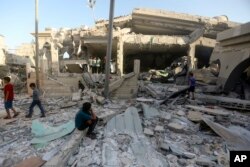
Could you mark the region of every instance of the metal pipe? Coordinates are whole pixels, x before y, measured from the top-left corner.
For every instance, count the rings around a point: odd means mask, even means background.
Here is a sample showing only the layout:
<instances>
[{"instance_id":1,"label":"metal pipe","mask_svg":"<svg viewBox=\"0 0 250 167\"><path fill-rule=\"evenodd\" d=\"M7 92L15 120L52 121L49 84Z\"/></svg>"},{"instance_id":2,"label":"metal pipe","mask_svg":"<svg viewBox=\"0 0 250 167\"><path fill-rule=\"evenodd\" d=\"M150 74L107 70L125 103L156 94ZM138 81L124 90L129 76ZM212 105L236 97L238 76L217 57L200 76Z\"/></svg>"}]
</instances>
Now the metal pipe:
<instances>
[{"instance_id":1,"label":"metal pipe","mask_svg":"<svg viewBox=\"0 0 250 167\"><path fill-rule=\"evenodd\" d=\"M110 0L110 4L109 21L109 27L108 40L107 47L106 58L105 75L105 80L104 95L107 100L109 97L109 86L110 70L110 64L112 52L112 46L113 30L113 20L114 10L115 0Z\"/></svg>"},{"instance_id":2,"label":"metal pipe","mask_svg":"<svg viewBox=\"0 0 250 167\"><path fill-rule=\"evenodd\" d=\"M38 65L39 53L39 49L38 34L38 0L35 0L35 42L36 46L35 53L36 51L35 58L35 63L36 69L35 67L36 73L36 84L38 88L40 88L39 77L39 70Z\"/></svg>"}]
</instances>

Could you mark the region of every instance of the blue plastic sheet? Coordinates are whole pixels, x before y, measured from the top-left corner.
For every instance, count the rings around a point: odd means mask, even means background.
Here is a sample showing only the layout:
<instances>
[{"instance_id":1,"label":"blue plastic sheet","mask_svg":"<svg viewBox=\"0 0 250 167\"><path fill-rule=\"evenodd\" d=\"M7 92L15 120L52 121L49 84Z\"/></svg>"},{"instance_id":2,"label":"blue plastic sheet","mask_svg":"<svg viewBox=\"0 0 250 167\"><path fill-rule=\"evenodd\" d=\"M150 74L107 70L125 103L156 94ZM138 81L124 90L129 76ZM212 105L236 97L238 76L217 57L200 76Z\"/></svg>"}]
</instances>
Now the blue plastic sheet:
<instances>
[{"instance_id":1,"label":"blue plastic sheet","mask_svg":"<svg viewBox=\"0 0 250 167\"><path fill-rule=\"evenodd\" d=\"M31 141L32 144L45 144L50 141L57 139L66 135L70 133L74 130L75 126L75 122L72 120L66 123L56 127L52 127L42 123L40 121L36 120L32 121L32 132L35 136L34 137Z\"/></svg>"}]
</instances>

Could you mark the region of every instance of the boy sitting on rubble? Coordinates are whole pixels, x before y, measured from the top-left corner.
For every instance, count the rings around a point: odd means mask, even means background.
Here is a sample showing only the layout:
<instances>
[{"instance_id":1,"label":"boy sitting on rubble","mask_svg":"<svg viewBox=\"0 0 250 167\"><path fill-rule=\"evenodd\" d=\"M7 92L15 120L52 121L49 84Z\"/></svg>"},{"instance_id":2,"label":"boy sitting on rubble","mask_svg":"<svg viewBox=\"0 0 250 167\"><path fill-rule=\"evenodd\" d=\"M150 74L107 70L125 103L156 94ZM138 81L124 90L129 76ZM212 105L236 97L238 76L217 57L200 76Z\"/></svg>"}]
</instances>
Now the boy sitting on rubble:
<instances>
[{"instance_id":1,"label":"boy sitting on rubble","mask_svg":"<svg viewBox=\"0 0 250 167\"><path fill-rule=\"evenodd\" d=\"M32 117L33 109L36 105L38 106L41 112L41 116L39 117L45 117L45 111L41 103L40 97L40 93L35 83L32 83L29 85L32 90L33 90L33 94L32 96L33 100L29 108L29 112L28 115L24 116L27 118L31 118Z\"/></svg>"},{"instance_id":2,"label":"boy sitting on rubble","mask_svg":"<svg viewBox=\"0 0 250 167\"><path fill-rule=\"evenodd\" d=\"M13 104L14 94L13 86L10 82L10 77L4 77L3 82L4 80L4 89L3 87L4 93L4 104L7 114L7 116L3 118L6 119L11 119L10 110L12 110L14 114L13 118L14 118L20 114L13 108Z\"/></svg>"},{"instance_id":3,"label":"boy sitting on rubble","mask_svg":"<svg viewBox=\"0 0 250 167\"><path fill-rule=\"evenodd\" d=\"M91 107L91 103L87 102L85 102L80 110L76 115L75 120L75 124L77 129L82 131L83 130L87 128L88 128L87 135L87 137L91 137L89 138L94 139L96 138L95 133L93 133L95 127L98 121L98 118L93 111Z\"/></svg>"},{"instance_id":4,"label":"boy sitting on rubble","mask_svg":"<svg viewBox=\"0 0 250 167\"><path fill-rule=\"evenodd\" d=\"M191 93L192 95L192 100L196 99L194 97L195 86L196 84L196 79L194 77L192 72L189 72L189 91L188 89L189 93L189 97L188 95L189 98Z\"/></svg>"}]
</instances>

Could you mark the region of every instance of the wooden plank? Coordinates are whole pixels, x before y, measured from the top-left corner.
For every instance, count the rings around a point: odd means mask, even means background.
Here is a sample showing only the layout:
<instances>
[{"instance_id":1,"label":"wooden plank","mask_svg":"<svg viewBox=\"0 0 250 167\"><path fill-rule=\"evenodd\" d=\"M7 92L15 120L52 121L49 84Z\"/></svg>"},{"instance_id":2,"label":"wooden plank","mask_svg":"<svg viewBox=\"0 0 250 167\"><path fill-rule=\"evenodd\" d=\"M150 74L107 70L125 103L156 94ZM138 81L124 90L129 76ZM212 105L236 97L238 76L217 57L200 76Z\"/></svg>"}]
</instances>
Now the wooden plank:
<instances>
[{"instance_id":1,"label":"wooden plank","mask_svg":"<svg viewBox=\"0 0 250 167\"><path fill-rule=\"evenodd\" d=\"M188 105L186 105L187 108L192 109L194 110L203 112L208 114L215 115L227 116L230 114L228 113L220 110L212 109L203 107Z\"/></svg>"},{"instance_id":2,"label":"wooden plank","mask_svg":"<svg viewBox=\"0 0 250 167\"><path fill-rule=\"evenodd\" d=\"M20 163L15 166L16 167L39 167L43 165L46 161L43 160L39 157L31 157L29 158L24 160Z\"/></svg>"}]
</instances>

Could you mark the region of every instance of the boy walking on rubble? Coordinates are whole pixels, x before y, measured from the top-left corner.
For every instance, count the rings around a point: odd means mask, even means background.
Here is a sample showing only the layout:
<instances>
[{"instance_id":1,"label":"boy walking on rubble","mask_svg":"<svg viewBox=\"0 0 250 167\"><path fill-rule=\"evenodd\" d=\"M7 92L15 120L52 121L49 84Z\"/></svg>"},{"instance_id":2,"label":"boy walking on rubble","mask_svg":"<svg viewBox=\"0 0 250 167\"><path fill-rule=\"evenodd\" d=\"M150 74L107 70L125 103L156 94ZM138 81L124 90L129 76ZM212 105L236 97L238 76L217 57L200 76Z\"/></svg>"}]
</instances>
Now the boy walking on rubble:
<instances>
[{"instance_id":1,"label":"boy walking on rubble","mask_svg":"<svg viewBox=\"0 0 250 167\"><path fill-rule=\"evenodd\" d=\"M7 114L7 116L3 118L6 119L11 119L10 110L12 110L14 114L13 118L14 118L20 114L13 108L13 104L14 94L13 86L10 82L10 77L4 77L3 82L4 80L4 104Z\"/></svg>"},{"instance_id":2,"label":"boy walking on rubble","mask_svg":"<svg viewBox=\"0 0 250 167\"><path fill-rule=\"evenodd\" d=\"M192 95L192 100L196 99L194 97L195 86L196 84L196 79L194 77L192 72L189 72L189 87L188 92L189 90L189 96L188 96L189 98L191 93Z\"/></svg>"},{"instance_id":3,"label":"boy walking on rubble","mask_svg":"<svg viewBox=\"0 0 250 167\"><path fill-rule=\"evenodd\" d=\"M91 103L87 102L85 102L80 110L76 115L75 120L75 125L77 129L82 131L88 128L87 134L87 138L88 137L92 139L95 139L96 137L95 133L93 133L95 127L98 121L98 117L96 116L91 107Z\"/></svg>"},{"instance_id":4,"label":"boy walking on rubble","mask_svg":"<svg viewBox=\"0 0 250 167\"><path fill-rule=\"evenodd\" d=\"M38 106L41 112L41 116L39 117L45 117L45 111L41 103L40 98L40 93L35 83L32 83L29 85L32 90L33 90L33 94L32 96L33 100L29 108L29 112L28 115L24 116L27 118L31 118L32 117L33 109L36 105Z\"/></svg>"}]
</instances>

